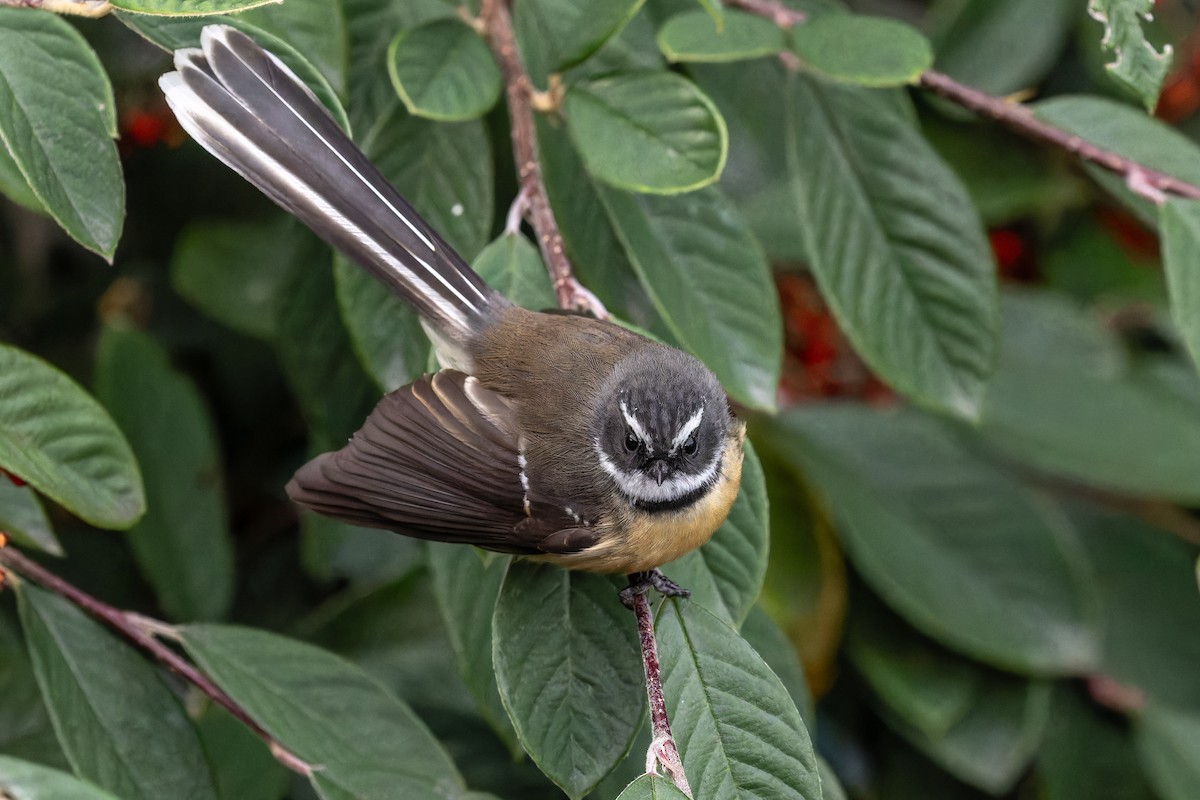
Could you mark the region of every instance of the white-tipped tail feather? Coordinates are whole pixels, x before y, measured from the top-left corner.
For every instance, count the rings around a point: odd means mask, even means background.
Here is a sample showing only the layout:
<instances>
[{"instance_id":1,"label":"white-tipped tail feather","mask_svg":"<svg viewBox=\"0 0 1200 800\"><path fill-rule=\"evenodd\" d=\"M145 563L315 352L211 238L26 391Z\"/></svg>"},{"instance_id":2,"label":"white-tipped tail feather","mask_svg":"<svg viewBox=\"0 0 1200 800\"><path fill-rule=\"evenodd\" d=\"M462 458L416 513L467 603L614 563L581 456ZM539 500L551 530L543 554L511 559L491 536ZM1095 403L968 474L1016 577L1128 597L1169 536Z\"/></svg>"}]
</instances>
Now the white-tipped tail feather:
<instances>
[{"instance_id":1,"label":"white-tipped tail feather","mask_svg":"<svg viewBox=\"0 0 1200 800\"><path fill-rule=\"evenodd\" d=\"M444 340L464 341L507 301L488 287L390 185L346 135L314 95L288 67L241 32L226 26L212 25L203 29L200 48L176 51L175 72L166 74L158 81L181 125L198 143L335 246L412 304Z\"/></svg>"}]
</instances>

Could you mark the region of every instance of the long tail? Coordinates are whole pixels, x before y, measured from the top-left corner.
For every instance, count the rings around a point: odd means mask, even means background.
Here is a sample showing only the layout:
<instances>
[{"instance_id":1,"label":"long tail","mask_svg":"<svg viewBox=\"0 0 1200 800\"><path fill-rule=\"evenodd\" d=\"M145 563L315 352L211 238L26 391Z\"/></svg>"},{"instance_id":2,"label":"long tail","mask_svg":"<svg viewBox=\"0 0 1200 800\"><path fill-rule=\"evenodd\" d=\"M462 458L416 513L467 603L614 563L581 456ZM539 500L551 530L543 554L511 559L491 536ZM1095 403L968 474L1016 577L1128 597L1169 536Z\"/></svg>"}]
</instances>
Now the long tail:
<instances>
[{"instance_id":1,"label":"long tail","mask_svg":"<svg viewBox=\"0 0 1200 800\"><path fill-rule=\"evenodd\" d=\"M161 76L160 85L183 128L202 146L299 219L330 244L347 254L416 308L435 327L461 343L486 322L505 301L484 282L404 200L352 142L308 88L283 63L244 34L227 26L212 25L202 29L201 48L175 52L175 71Z\"/></svg>"}]
</instances>

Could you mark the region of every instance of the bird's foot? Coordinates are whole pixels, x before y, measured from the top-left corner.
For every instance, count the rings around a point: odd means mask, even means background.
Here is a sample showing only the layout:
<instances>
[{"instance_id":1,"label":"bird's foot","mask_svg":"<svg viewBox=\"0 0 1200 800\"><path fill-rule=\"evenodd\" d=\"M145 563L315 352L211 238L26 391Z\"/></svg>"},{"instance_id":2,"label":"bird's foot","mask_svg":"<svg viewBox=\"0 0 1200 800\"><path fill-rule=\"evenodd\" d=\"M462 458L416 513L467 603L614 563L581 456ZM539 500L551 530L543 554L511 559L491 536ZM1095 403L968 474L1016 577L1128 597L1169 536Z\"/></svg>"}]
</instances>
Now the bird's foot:
<instances>
[{"instance_id":1,"label":"bird's foot","mask_svg":"<svg viewBox=\"0 0 1200 800\"><path fill-rule=\"evenodd\" d=\"M665 597L690 597L690 592L665 576L658 568L647 571L634 573L628 576L629 585L619 593L620 601L632 611L634 597L639 594L646 594L651 586Z\"/></svg>"}]
</instances>

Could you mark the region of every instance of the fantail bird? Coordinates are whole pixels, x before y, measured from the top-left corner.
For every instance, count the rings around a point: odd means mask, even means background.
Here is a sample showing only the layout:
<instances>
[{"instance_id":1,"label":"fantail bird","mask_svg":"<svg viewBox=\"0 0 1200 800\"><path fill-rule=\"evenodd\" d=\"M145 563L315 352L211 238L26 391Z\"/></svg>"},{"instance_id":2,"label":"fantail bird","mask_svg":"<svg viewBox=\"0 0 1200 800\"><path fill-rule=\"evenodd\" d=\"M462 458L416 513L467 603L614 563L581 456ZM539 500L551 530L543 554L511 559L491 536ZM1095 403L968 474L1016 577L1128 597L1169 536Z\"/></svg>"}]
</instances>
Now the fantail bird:
<instances>
[{"instance_id":1,"label":"fantail bird","mask_svg":"<svg viewBox=\"0 0 1200 800\"><path fill-rule=\"evenodd\" d=\"M396 192L289 68L238 30L216 25L202 29L201 48L176 51L175 70L159 82L182 127L201 145L416 308L444 369L385 395L345 448L321 455L298 470L286 489L295 503L340 520L424 539L458 542L596 572L645 573L705 543L726 517L739 489L745 426L731 414L727 397L713 374L696 358L605 321L579 315L531 312L514 305L486 284Z\"/></svg>"}]
</instances>

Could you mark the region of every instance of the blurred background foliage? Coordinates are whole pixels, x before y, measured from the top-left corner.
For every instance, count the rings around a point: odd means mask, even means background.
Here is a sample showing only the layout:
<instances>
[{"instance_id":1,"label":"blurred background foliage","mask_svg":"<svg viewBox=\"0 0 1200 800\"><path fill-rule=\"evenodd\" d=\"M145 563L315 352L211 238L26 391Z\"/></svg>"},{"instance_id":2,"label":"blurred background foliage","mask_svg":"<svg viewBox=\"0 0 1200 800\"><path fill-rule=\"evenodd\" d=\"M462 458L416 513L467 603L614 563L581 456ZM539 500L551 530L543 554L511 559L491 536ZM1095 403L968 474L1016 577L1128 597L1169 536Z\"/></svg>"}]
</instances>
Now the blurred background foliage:
<instances>
[{"instance_id":1,"label":"blurred background foliage","mask_svg":"<svg viewBox=\"0 0 1200 800\"><path fill-rule=\"evenodd\" d=\"M535 84L571 62L566 109L579 131L541 117L538 136L550 195L581 279L621 316L707 357L748 415L769 501L769 545L747 556L762 577L726 583L751 594L726 614L787 686L836 785L850 798L1200 798L1200 607L1195 568L1200 535L1200 382L1170 313L1157 220L1150 206L1074 160L922 92L880 88L864 111L844 89L797 89L778 59L664 62L663 26L695 3L650 0L583 43L571 40L569 2L516 0L516 28ZM225 621L284 633L344 655L381 680L429 726L472 788L510 799L562 796L521 750L485 659L444 618L466 586L492 586L489 561L455 565L435 547L295 513L281 487L304 458L346 440L381 394L429 368L429 348L411 314L331 253L187 139L172 118L155 83L171 62L155 42L185 44L203 21L129 17L74 23L112 79L126 211L110 266L63 233L6 162L0 175L0 341L41 357L92 391L124 433L141 469L149 511L126 535L99 531L50 502L42 513L26 490L0 479L0 526L26 532L21 543L68 555L41 559L55 572L112 604L176 622ZM399 32L436 52L468 29L420 27L456 14L441 0L288 2L238 15L301 52L349 120L357 139L418 209L497 286L535 308L554 302L536 252L523 240L495 240L516 190L506 112L487 74L446 108L395 89L422 82L420 59L398 60L388 47ZM1079 0L857 0L851 11L903 20L929 36L938 70L987 92L1035 101L1043 118L1195 182L1200 174L1200 38L1194 2L1158 1L1146 36L1175 52L1150 124L1138 99L1104 70L1103 29ZM911 332L890 316L865 346L838 319L868 328L889 305L831 312L847 300L808 269L833 249L866 241L854 226L797 232L820 215L812 200L840 191L808 171L827 143L812 108L834 108L833 122L916 145L889 150L891 211L966 220L951 256L972 262L955 319L932 329L963 332L965 370L911 377L896 360ZM611 74L684 75L715 110L708 140L725 165L715 186L680 195L633 194L619 154L587 140L606 119L580 124L619 92ZM0 598L0 754L65 769L9 594ZM189 703L221 799L264 800L312 795L224 712ZM588 796L612 799L640 770L642 745ZM947 166L966 194L930 200L919 184ZM692 102L661 82L629 91ZM679 234L636 239L641 219ZM814 0L794 4L816 16L842 5Z\"/></svg>"}]
</instances>

